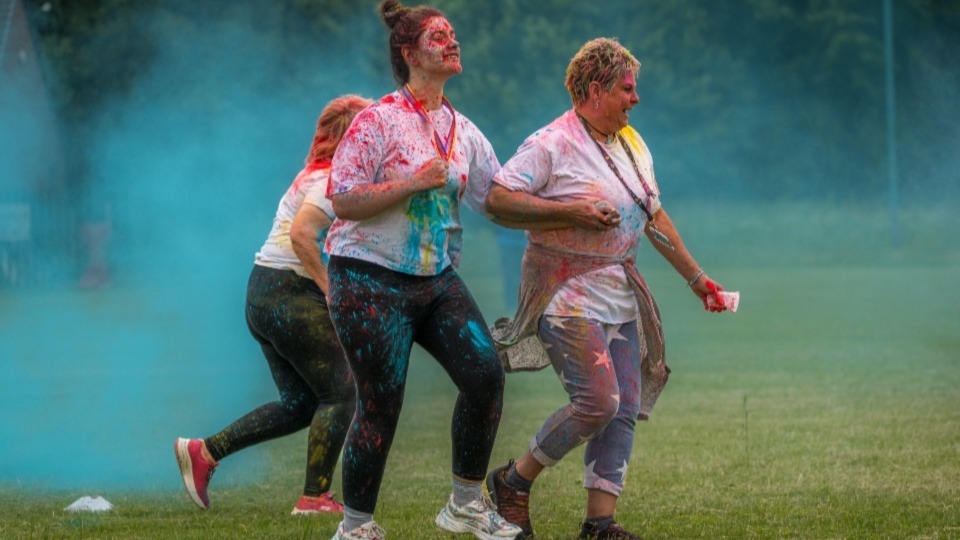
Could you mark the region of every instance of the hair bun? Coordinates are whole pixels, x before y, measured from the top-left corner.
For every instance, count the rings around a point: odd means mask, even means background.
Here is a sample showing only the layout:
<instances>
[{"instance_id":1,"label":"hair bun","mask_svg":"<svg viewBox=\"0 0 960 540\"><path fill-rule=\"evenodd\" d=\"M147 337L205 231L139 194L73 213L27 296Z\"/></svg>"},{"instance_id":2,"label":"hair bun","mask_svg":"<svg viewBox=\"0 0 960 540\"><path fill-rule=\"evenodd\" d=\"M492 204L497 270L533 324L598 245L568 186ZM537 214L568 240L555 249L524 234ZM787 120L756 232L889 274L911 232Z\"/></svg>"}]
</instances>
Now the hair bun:
<instances>
[{"instance_id":1,"label":"hair bun","mask_svg":"<svg viewBox=\"0 0 960 540\"><path fill-rule=\"evenodd\" d=\"M400 4L399 0L383 0L380 5L379 8L380 15L386 26L392 30L408 9Z\"/></svg>"}]
</instances>

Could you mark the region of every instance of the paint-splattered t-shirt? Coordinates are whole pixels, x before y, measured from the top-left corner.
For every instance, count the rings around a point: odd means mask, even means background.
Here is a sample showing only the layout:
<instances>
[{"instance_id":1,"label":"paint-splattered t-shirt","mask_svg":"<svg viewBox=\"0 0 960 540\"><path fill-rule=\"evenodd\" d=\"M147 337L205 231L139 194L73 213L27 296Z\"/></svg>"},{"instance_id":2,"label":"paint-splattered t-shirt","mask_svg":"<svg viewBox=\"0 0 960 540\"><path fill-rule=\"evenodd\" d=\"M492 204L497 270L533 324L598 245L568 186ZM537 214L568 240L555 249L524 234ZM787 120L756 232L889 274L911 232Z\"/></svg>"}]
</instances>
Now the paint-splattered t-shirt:
<instances>
[{"instance_id":1,"label":"paint-splattered t-shirt","mask_svg":"<svg viewBox=\"0 0 960 540\"><path fill-rule=\"evenodd\" d=\"M523 191L549 200L568 201L590 197L602 198L610 202L621 215L621 226L609 231L593 231L577 228L527 231L529 242L575 254L597 254L618 257L632 256L639 246L647 217L617 178L574 112L570 110L526 139L493 180L511 191ZM560 288L545 311L549 315L586 317L613 325L636 319L638 313L635 296L620 265L613 265L572 278ZM602 145L631 189L654 214L660 207L659 192L653 170L652 158L646 145L636 130L628 126L619 132L629 145L652 196L642 187L628 155L617 141Z\"/></svg>"},{"instance_id":2,"label":"paint-splattered t-shirt","mask_svg":"<svg viewBox=\"0 0 960 540\"><path fill-rule=\"evenodd\" d=\"M328 254L354 258L377 264L398 272L415 275L436 275L450 265L457 266L462 248L461 200L474 211L484 214L484 198L500 165L490 143L473 123L456 112L456 134L446 187L418 193L373 217L358 221L336 219L330 229L325 247ZM438 156L433 141L435 125L438 133L446 136L453 120L450 110L445 107L429 112L433 126L417 112L400 92L393 92L357 115L341 142L335 154L328 195L345 193L357 186L411 178L424 163Z\"/></svg>"},{"instance_id":3,"label":"paint-splattered t-shirt","mask_svg":"<svg viewBox=\"0 0 960 540\"><path fill-rule=\"evenodd\" d=\"M331 164L327 163L319 167L307 167L298 174L280 201L271 230L264 244L255 256L255 264L276 269L291 270L304 277L312 279L293 250L290 235L291 225L302 204L311 204L320 208L331 220L335 217L331 202L325 197ZM324 229L320 234L321 241L329 229Z\"/></svg>"}]
</instances>

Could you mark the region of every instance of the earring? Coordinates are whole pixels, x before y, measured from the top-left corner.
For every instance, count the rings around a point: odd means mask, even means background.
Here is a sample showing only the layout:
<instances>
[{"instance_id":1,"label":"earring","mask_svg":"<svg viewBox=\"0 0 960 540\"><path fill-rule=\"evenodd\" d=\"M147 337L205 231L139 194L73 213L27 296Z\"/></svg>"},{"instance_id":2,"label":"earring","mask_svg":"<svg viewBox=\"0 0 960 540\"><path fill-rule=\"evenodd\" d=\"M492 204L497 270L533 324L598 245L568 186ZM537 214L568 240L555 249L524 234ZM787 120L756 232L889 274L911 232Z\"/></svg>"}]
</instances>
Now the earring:
<instances>
[{"instance_id":1,"label":"earring","mask_svg":"<svg viewBox=\"0 0 960 540\"><path fill-rule=\"evenodd\" d=\"M599 105L599 101L595 101L594 106L595 109L598 109Z\"/></svg>"}]
</instances>

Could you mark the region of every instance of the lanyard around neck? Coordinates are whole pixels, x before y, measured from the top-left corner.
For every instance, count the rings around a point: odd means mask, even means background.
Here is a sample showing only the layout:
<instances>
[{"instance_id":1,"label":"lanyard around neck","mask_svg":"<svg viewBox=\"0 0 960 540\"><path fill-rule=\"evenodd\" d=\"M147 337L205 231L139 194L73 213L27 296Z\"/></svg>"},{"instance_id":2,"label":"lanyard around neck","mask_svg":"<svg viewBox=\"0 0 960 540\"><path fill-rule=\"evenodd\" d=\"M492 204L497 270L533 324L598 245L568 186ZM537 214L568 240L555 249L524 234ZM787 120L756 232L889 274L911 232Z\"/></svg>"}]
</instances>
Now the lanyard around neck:
<instances>
[{"instance_id":1,"label":"lanyard around neck","mask_svg":"<svg viewBox=\"0 0 960 540\"><path fill-rule=\"evenodd\" d=\"M421 117L427 121L433 131L433 145L438 155L448 163L452 157L456 138L456 117L455 110L445 96L441 96L441 105L449 110L452 118L450 128L445 139L440 136L433 122L422 103L413 93L407 84L401 88L401 92L413 108Z\"/></svg>"},{"instance_id":2,"label":"lanyard around neck","mask_svg":"<svg viewBox=\"0 0 960 540\"><path fill-rule=\"evenodd\" d=\"M589 137L594 143L604 158L609 167L636 203L644 212L649 220L652 220L652 216L647 207L628 185L613 160L605 150L593 136L590 132L590 127L585 118L577 114L577 116L583 124ZM635 158L632 152L619 132L615 135L626 152L641 184L648 197L652 196L652 192L645 181L640 171Z\"/></svg>"},{"instance_id":3,"label":"lanyard around neck","mask_svg":"<svg viewBox=\"0 0 960 540\"><path fill-rule=\"evenodd\" d=\"M655 239L673 251L675 248L668 238L653 225L653 217L648 208L628 185L611 157L593 136L588 123L581 115L577 114L587 132L588 138L593 141L608 165L620 182L647 217L648 226ZM616 136L620 144L627 154L634 170L648 198L652 198L653 193L639 169L635 156L622 135L617 131Z\"/></svg>"}]
</instances>

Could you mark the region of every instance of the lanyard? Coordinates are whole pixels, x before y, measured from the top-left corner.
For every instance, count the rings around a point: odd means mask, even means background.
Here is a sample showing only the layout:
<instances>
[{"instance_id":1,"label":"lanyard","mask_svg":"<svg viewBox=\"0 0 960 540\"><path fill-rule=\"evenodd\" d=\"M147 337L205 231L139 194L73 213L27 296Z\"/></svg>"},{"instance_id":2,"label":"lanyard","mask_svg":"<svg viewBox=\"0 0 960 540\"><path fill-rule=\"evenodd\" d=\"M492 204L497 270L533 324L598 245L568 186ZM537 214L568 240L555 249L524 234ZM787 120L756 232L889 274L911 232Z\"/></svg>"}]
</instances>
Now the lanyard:
<instances>
[{"instance_id":1,"label":"lanyard","mask_svg":"<svg viewBox=\"0 0 960 540\"><path fill-rule=\"evenodd\" d=\"M672 250L676 249L668 238L653 224L653 217L646 205L643 202L628 185L614 162L610 156L593 136L590 131L590 127L585 118L577 114L577 116L581 121L589 137L603 156L606 162L615 175L636 203L643 211L646 215L648 220L648 228L655 239L665 246ZM649 198L653 196L652 191L648 185L639 169L636 159L632 151L621 134L619 132L615 135L630 159L631 164L639 180L642 187Z\"/></svg>"},{"instance_id":2,"label":"lanyard","mask_svg":"<svg viewBox=\"0 0 960 540\"><path fill-rule=\"evenodd\" d=\"M441 99L442 105L448 108L452 118L450 129L445 140L441 138L432 120L420 100L413 94L408 85L404 85L401 91L404 96L418 114L428 122L433 130L433 145L438 155L448 163L452 157L454 144L456 139L456 115L453 106L444 95Z\"/></svg>"}]
</instances>

